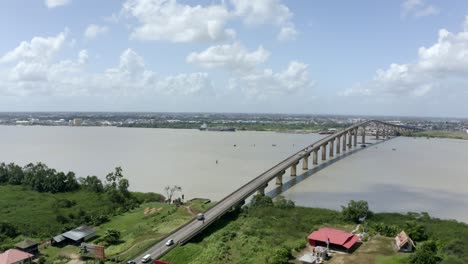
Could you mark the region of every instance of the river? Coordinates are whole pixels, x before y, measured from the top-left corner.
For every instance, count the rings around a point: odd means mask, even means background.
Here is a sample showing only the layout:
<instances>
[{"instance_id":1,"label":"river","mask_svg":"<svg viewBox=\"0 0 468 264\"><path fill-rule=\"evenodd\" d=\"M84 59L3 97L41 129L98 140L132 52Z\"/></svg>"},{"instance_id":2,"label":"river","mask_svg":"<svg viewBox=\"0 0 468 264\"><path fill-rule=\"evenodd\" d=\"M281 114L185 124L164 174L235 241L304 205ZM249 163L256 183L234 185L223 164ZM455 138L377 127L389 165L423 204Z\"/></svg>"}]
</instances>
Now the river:
<instances>
[{"instance_id":1,"label":"river","mask_svg":"<svg viewBox=\"0 0 468 264\"><path fill-rule=\"evenodd\" d=\"M102 178L116 166L122 166L125 177L129 178L131 190L162 193L165 185L181 185L185 198L204 197L218 200L301 148L323 137L316 134L292 134L268 132L215 132L192 130L99 127L54 127L0 126L0 161L22 164L41 161L58 170L73 171L79 176L94 175ZM332 208L337 209L351 199L361 199L369 201L372 210L404 212L411 211L426 211L435 216L468 222L468 214L464 209L468 208L467 175L468 141L445 139L405 138L401 137L367 147L307 177L298 176L301 182L288 188L283 194L300 205ZM274 188L274 182L270 182L269 190ZM284 176L285 181L291 180L290 176Z\"/></svg>"}]
</instances>

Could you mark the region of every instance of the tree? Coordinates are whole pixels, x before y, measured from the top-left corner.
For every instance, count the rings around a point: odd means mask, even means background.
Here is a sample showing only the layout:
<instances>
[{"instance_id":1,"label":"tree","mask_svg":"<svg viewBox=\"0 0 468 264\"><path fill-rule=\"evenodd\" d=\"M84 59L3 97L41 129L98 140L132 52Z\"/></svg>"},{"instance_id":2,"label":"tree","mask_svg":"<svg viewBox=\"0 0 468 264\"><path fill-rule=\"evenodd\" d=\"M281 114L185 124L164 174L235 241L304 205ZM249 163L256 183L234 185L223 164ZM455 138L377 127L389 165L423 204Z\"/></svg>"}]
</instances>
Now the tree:
<instances>
[{"instance_id":1,"label":"tree","mask_svg":"<svg viewBox=\"0 0 468 264\"><path fill-rule=\"evenodd\" d=\"M182 190L183 189L179 186L175 185L172 187L168 185L164 189L166 194L167 200L170 204L173 196L175 192L181 192Z\"/></svg>"},{"instance_id":2,"label":"tree","mask_svg":"<svg viewBox=\"0 0 468 264\"><path fill-rule=\"evenodd\" d=\"M294 201L287 199L282 195L278 195L274 200L274 206L280 208L294 208L295 206L295 205Z\"/></svg>"},{"instance_id":3,"label":"tree","mask_svg":"<svg viewBox=\"0 0 468 264\"><path fill-rule=\"evenodd\" d=\"M129 186L129 181L127 179L123 178L119 180L118 185L118 189L124 196L128 196L129 194L128 188Z\"/></svg>"},{"instance_id":4,"label":"tree","mask_svg":"<svg viewBox=\"0 0 468 264\"><path fill-rule=\"evenodd\" d=\"M17 228L14 224L7 222L3 221L5 222L0 222L0 235L3 235L12 238L16 237L19 233Z\"/></svg>"},{"instance_id":5,"label":"tree","mask_svg":"<svg viewBox=\"0 0 468 264\"><path fill-rule=\"evenodd\" d=\"M421 223L414 221L409 221L405 223L405 230L406 232L412 240L417 241L423 241L428 239L428 236L425 229L425 226Z\"/></svg>"},{"instance_id":6,"label":"tree","mask_svg":"<svg viewBox=\"0 0 468 264\"><path fill-rule=\"evenodd\" d=\"M112 172L106 175L106 179L108 186L114 189L117 189L118 182L123 178L122 172L122 168L119 166L120 167L116 167L114 172Z\"/></svg>"},{"instance_id":7,"label":"tree","mask_svg":"<svg viewBox=\"0 0 468 264\"><path fill-rule=\"evenodd\" d=\"M104 191L104 188L101 180L96 176L88 176L84 178L79 178L79 180L81 187L85 190L92 192L100 193Z\"/></svg>"},{"instance_id":8,"label":"tree","mask_svg":"<svg viewBox=\"0 0 468 264\"><path fill-rule=\"evenodd\" d=\"M276 249L272 252L272 254L266 257L265 262L269 264L284 264L288 263L288 262L291 257L291 249L290 251L287 247L283 246Z\"/></svg>"},{"instance_id":9,"label":"tree","mask_svg":"<svg viewBox=\"0 0 468 264\"><path fill-rule=\"evenodd\" d=\"M439 263L442 259L441 257L437 256L437 246L435 242L433 241L427 241L419 246L416 250L416 252L409 257L409 263L412 264L435 264Z\"/></svg>"},{"instance_id":10,"label":"tree","mask_svg":"<svg viewBox=\"0 0 468 264\"><path fill-rule=\"evenodd\" d=\"M115 229L107 229L104 235L103 240L109 244L113 244L119 241L120 237L120 231L119 231Z\"/></svg>"},{"instance_id":11,"label":"tree","mask_svg":"<svg viewBox=\"0 0 468 264\"><path fill-rule=\"evenodd\" d=\"M348 207L342 206L342 215L345 220L350 221L357 223L358 223L364 218L371 216L372 212L369 210L368 203L369 202L361 200L357 201L352 200L348 203Z\"/></svg>"}]
</instances>

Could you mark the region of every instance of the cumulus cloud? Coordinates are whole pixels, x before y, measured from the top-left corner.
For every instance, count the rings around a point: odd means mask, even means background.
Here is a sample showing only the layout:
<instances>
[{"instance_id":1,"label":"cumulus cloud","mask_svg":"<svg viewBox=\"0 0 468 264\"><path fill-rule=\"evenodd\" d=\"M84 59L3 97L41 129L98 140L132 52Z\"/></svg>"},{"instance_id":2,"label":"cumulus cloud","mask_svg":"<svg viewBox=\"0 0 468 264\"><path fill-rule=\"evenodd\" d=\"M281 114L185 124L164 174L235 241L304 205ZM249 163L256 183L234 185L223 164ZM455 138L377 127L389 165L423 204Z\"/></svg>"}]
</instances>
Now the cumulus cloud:
<instances>
[{"instance_id":1,"label":"cumulus cloud","mask_svg":"<svg viewBox=\"0 0 468 264\"><path fill-rule=\"evenodd\" d=\"M179 74L172 76L159 76L154 72L148 69L144 62L143 58L131 49L125 50L120 56L118 65L108 69L101 73L91 73L86 70L89 62L88 50L80 50L75 60L55 60L55 55L65 48L66 34L61 33L56 36L47 38L41 37L35 37L29 42L22 42L19 46L0 57L0 93L6 95L24 96L33 95L58 95L62 96L77 95L98 95L111 96L115 95L138 96L157 96L163 94L176 94L180 95L199 94L207 94L212 92L212 83L206 73L195 73Z\"/></svg>"},{"instance_id":2,"label":"cumulus cloud","mask_svg":"<svg viewBox=\"0 0 468 264\"><path fill-rule=\"evenodd\" d=\"M439 30L438 38L436 43L429 47L420 47L418 51L418 58L415 63L401 64L391 64L389 68L385 70L379 69L371 82L363 84L359 84L343 92L342 95L398 95L403 96L407 95L422 96L428 94L432 89L441 88L449 89L451 83L455 81L459 84L463 83L465 88L468 84L468 38L467 17L465 20L463 31L456 33L452 33L445 29Z\"/></svg>"},{"instance_id":3,"label":"cumulus cloud","mask_svg":"<svg viewBox=\"0 0 468 264\"><path fill-rule=\"evenodd\" d=\"M308 71L308 65L293 60L284 71L276 73L271 69L267 69L242 75L231 79L229 85L231 89L239 89L247 95L247 96L255 98L264 98L270 95L277 95L292 94L302 89L309 89L313 87L314 83L310 78Z\"/></svg>"},{"instance_id":4,"label":"cumulus cloud","mask_svg":"<svg viewBox=\"0 0 468 264\"><path fill-rule=\"evenodd\" d=\"M295 39L297 32L294 25L291 21L293 14L288 7L282 4L280 0L259 0L255 1L247 0L230 0L234 7L234 14L242 18L244 23L250 25L258 25L271 24L280 27L280 31L277 37L282 41Z\"/></svg>"},{"instance_id":5,"label":"cumulus cloud","mask_svg":"<svg viewBox=\"0 0 468 264\"><path fill-rule=\"evenodd\" d=\"M142 40L162 40L174 42L196 42L219 41L229 39L233 39L236 35L235 29L226 27L228 23L234 20L240 20L249 25L273 25L279 28L278 39L283 40L291 40L296 37L297 31L292 20L293 14L288 7L282 4L280 0L231 0L229 5L223 2L221 4L197 5L182 4L177 2L177 0L126 0L120 13L129 18L133 18L137 20L138 24L132 27L131 38Z\"/></svg>"},{"instance_id":6,"label":"cumulus cloud","mask_svg":"<svg viewBox=\"0 0 468 264\"><path fill-rule=\"evenodd\" d=\"M93 39L108 32L108 30L109 30L107 26L101 26L94 24L90 24L85 30L84 34L85 38L89 39Z\"/></svg>"},{"instance_id":7,"label":"cumulus cloud","mask_svg":"<svg viewBox=\"0 0 468 264\"><path fill-rule=\"evenodd\" d=\"M422 0L404 0L401 6L402 10L402 15L405 16L411 15L415 17L422 17L427 16L436 15L440 13L440 10L436 7L432 5L428 4Z\"/></svg>"},{"instance_id":8,"label":"cumulus cloud","mask_svg":"<svg viewBox=\"0 0 468 264\"><path fill-rule=\"evenodd\" d=\"M165 40L173 42L212 41L217 41L231 38L235 36L235 31L232 29L227 29L226 24L231 15L224 5L214 5L203 6L199 5L193 6L183 4L179 4L176 0L128 0L123 5L122 12L126 15L137 19L140 24L132 30L131 37L136 39L145 40Z\"/></svg>"},{"instance_id":9,"label":"cumulus cloud","mask_svg":"<svg viewBox=\"0 0 468 264\"><path fill-rule=\"evenodd\" d=\"M45 0L44 2L47 7L49 8L53 8L61 6L64 6L72 2L70 1L72 0Z\"/></svg>"},{"instance_id":10,"label":"cumulus cloud","mask_svg":"<svg viewBox=\"0 0 468 264\"><path fill-rule=\"evenodd\" d=\"M212 46L201 52L193 52L187 56L187 62L198 65L202 67L210 69L219 68L223 68L237 72L251 71L258 65L265 62L270 57L270 52L265 49L261 46L257 48L257 50L250 52L242 45L237 42L233 44L229 44Z\"/></svg>"}]
</instances>

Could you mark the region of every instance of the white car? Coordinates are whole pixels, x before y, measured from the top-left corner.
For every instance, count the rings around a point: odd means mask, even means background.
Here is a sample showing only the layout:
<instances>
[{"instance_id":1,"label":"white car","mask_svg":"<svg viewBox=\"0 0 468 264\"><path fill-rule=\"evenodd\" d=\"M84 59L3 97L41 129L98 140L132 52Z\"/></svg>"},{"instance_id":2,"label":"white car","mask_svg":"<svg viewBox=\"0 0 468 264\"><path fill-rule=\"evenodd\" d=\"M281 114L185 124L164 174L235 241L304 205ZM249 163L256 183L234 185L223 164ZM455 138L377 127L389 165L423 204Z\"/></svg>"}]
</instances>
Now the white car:
<instances>
[{"instance_id":1,"label":"white car","mask_svg":"<svg viewBox=\"0 0 468 264\"><path fill-rule=\"evenodd\" d=\"M174 244L174 243L173 239L169 239L165 244L166 246L170 246Z\"/></svg>"},{"instance_id":2,"label":"white car","mask_svg":"<svg viewBox=\"0 0 468 264\"><path fill-rule=\"evenodd\" d=\"M152 259L150 254L148 254L144 256L141 261L143 263L147 263L151 261L151 259Z\"/></svg>"}]
</instances>

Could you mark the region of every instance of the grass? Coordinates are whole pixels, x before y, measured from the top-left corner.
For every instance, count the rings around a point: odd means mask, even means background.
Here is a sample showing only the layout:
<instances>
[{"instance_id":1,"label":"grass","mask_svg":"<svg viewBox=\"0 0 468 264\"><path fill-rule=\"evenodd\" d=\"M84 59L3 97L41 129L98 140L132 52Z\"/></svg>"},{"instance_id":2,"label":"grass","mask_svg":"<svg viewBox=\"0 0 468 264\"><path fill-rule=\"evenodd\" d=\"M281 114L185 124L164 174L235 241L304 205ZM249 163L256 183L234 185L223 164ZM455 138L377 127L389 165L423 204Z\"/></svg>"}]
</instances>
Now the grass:
<instances>
[{"instance_id":1,"label":"grass","mask_svg":"<svg viewBox=\"0 0 468 264\"><path fill-rule=\"evenodd\" d=\"M420 137L437 138L446 138L459 139L468 140L468 133L463 132L449 131L422 131L424 132L411 133L410 136Z\"/></svg>"},{"instance_id":2,"label":"grass","mask_svg":"<svg viewBox=\"0 0 468 264\"><path fill-rule=\"evenodd\" d=\"M76 216L78 211L81 209L92 215L99 215L112 209L112 203L107 199L103 199L102 194L92 193L93 192L82 191L67 193L59 193L55 194L47 193L41 193L31 190L27 187L6 185L7 186L0 186L1 199L0 197L0 209L1 221L5 221L16 224L21 234L28 237L33 237L37 239L48 239L52 235L60 234L64 226L57 219L57 215L70 216ZM76 204L68 208L64 208L57 206L60 200L73 200Z\"/></svg>"},{"instance_id":3,"label":"grass","mask_svg":"<svg viewBox=\"0 0 468 264\"><path fill-rule=\"evenodd\" d=\"M286 248L292 252L298 252L307 245L306 236L316 229L323 227L333 227L350 231L356 226L343 221L339 212L325 209L299 207L284 209L273 207L264 207L262 208L250 208L239 213L231 213L225 216L187 244L177 247L164 256L163 260L173 263L181 264L216 263L269 263L269 257L279 248ZM417 221L424 224L430 239L437 239L441 256L457 258L462 263L468 263L468 243L464 242L468 234L468 225L450 220L443 220L417 215L408 215L385 213L375 214L369 221L374 222L381 222L387 225L395 225L403 228L406 221L418 219ZM410 254L398 253L393 250L393 237L386 237L377 235L372 237L370 241L363 243L353 254L336 254L329 263L334 264L352 264L356 263L365 264L391 264L406 263Z\"/></svg>"}]
</instances>

